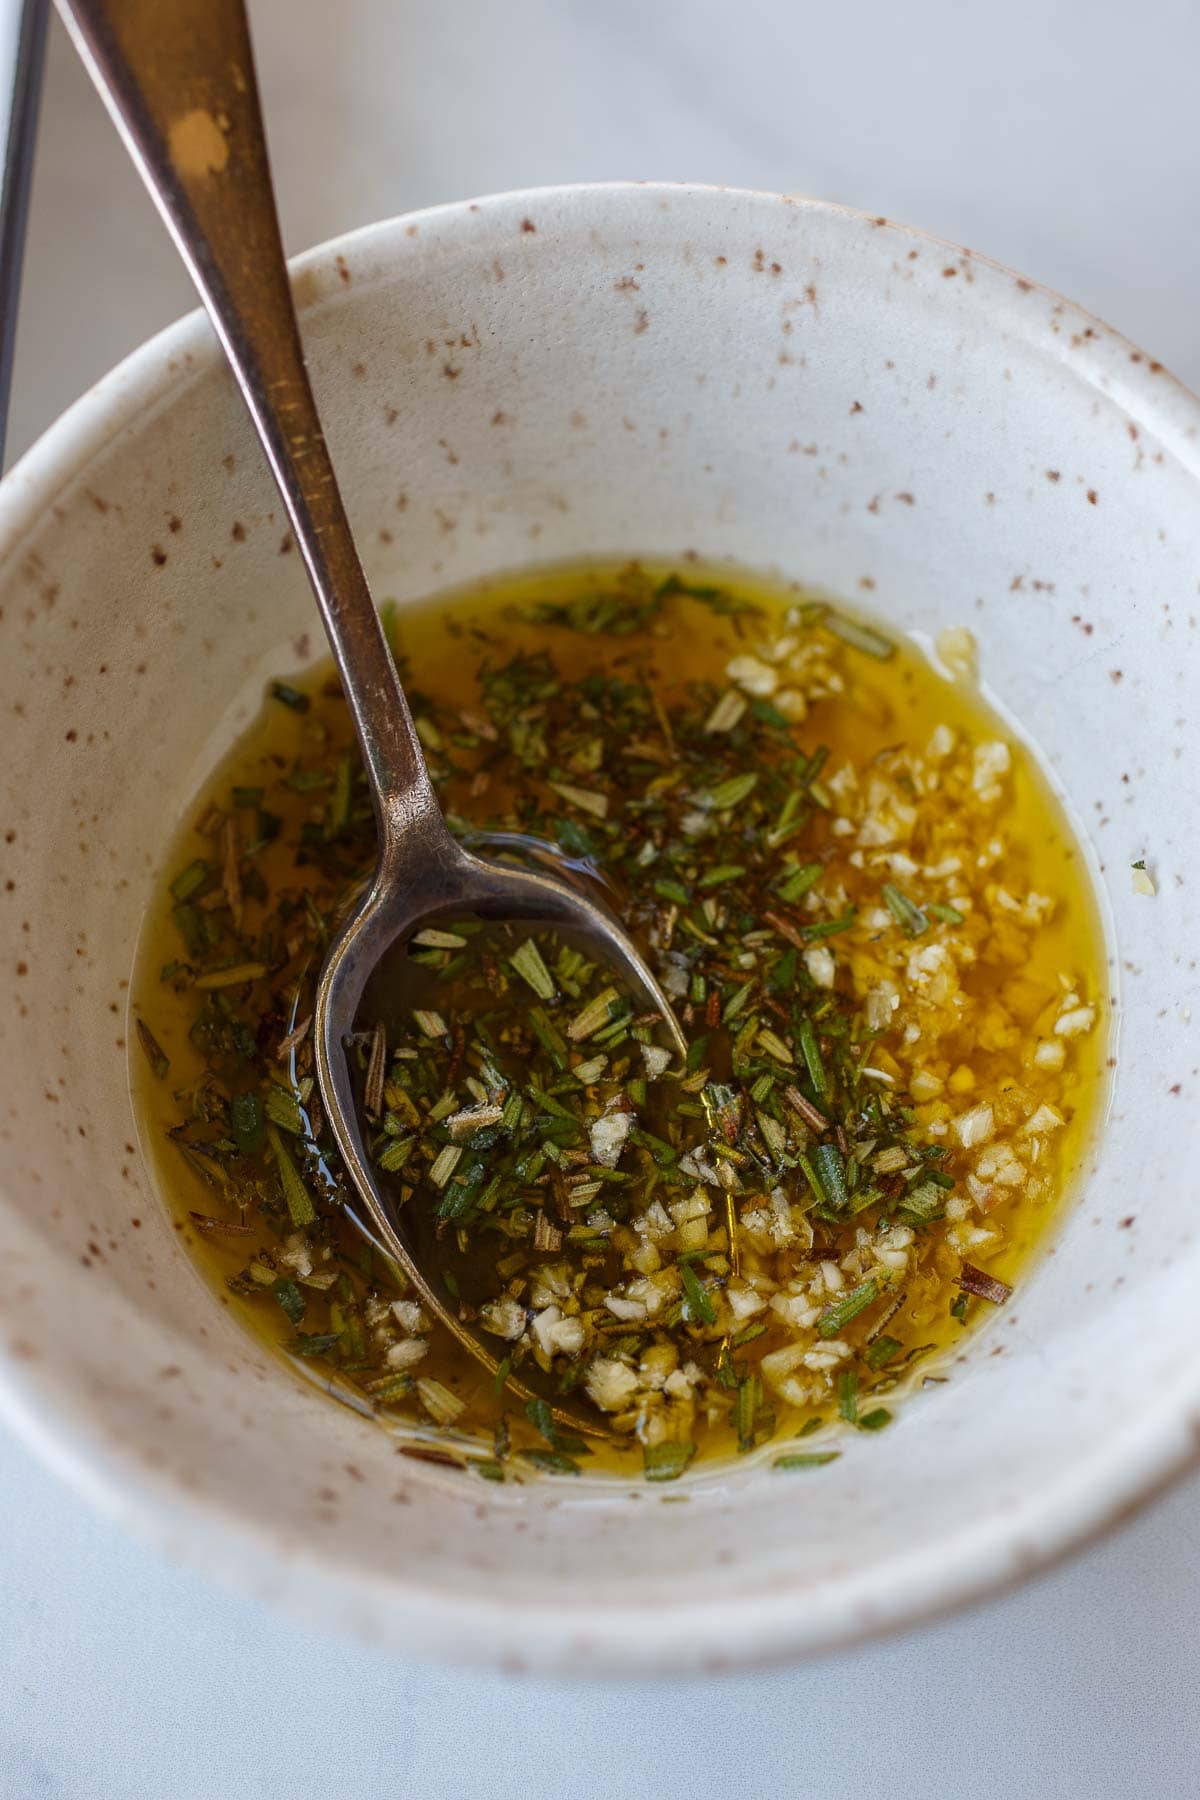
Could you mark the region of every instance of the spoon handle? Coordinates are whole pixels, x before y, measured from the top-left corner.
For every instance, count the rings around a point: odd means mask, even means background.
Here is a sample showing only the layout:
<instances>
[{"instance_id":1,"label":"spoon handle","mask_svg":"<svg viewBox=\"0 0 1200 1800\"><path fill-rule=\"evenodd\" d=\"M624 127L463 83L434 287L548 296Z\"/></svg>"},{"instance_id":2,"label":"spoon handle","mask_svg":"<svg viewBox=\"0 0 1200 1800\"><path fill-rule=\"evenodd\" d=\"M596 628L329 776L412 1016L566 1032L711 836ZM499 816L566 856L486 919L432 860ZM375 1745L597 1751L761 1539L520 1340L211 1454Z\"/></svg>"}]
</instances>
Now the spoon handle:
<instances>
[{"instance_id":1,"label":"spoon handle","mask_svg":"<svg viewBox=\"0 0 1200 1800\"><path fill-rule=\"evenodd\" d=\"M273 471L311 580L356 727L375 801L384 859L445 849L451 841L431 786L416 731L353 540L308 379L280 238L244 0L58 0L60 13L193 277L228 358Z\"/></svg>"},{"instance_id":2,"label":"spoon handle","mask_svg":"<svg viewBox=\"0 0 1200 1800\"><path fill-rule=\"evenodd\" d=\"M12 374L25 235L43 67L48 12L46 0L21 0L21 4L5 6L0 23L0 60L7 83L0 95L0 145L3 157L0 179L0 461L4 450Z\"/></svg>"}]
</instances>

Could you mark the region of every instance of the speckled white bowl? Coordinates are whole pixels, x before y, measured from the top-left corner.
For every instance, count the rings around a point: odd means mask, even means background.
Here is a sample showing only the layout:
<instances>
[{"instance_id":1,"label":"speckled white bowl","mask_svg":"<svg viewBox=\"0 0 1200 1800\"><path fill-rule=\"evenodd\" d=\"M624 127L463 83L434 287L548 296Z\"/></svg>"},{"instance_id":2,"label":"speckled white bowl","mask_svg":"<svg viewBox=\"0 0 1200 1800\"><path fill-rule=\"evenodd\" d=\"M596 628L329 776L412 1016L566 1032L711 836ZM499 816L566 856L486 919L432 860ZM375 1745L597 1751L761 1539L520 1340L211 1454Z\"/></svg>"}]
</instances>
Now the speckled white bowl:
<instances>
[{"instance_id":1,"label":"speckled white bowl","mask_svg":"<svg viewBox=\"0 0 1200 1800\"><path fill-rule=\"evenodd\" d=\"M398 1458L384 1434L299 1386L228 1318L178 1246L136 1148L126 1072L127 976L156 860L209 765L254 708L265 674L319 650L314 610L260 459L205 324L194 315L141 350L63 418L0 488L0 710L4 719L0 1302L0 1399L9 1422L103 1506L167 1551L304 1615L404 1649L553 1671L703 1669L809 1651L918 1618L1031 1571L1120 1516L1193 1458L1200 1432L1194 1205L1197 822L1197 577L1200 572L1200 407L1167 374L1098 322L993 264L903 228L810 202L730 191L620 185L503 197L376 226L300 259L295 276L319 397L376 590L410 595L534 561L629 552L730 558L819 584L913 630L971 625L992 690L1037 743L1091 838L1119 949L1121 1060L1097 1163L1062 1237L949 1384L916 1397L889 1434L849 1442L841 1460L808 1479L743 1468L663 1493L554 1483L513 1491ZM1128 864L1147 854L1159 896L1133 898Z\"/></svg>"}]
</instances>

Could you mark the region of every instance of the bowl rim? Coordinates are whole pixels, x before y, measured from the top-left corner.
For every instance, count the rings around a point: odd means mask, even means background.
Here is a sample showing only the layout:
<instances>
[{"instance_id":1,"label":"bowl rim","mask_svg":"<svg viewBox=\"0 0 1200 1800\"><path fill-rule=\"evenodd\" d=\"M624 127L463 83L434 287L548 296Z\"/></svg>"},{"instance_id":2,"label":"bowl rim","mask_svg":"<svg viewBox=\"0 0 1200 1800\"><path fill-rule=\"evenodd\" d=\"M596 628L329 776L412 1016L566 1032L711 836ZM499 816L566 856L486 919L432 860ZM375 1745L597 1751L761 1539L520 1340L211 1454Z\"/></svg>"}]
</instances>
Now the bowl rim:
<instances>
[{"instance_id":1,"label":"bowl rim","mask_svg":"<svg viewBox=\"0 0 1200 1800\"><path fill-rule=\"evenodd\" d=\"M887 1564L887 1584L839 1574L802 1592L781 1583L778 1590L656 1608L625 1602L589 1612L585 1622L544 1602L489 1601L486 1587L468 1597L403 1578L374 1583L328 1550L286 1543L265 1524L253 1523L229 1499L199 1498L171 1475L147 1466L133 1444L117 1444L93 1425L78 1391L62 1370L12 1354L0 1338L0 1417L53 1471L146 1544L233 1587L279 1603L307 1622L400 1644L387 1619L403 1619L403 1644L441 1660L568 1674L646 1675L780 1663L889 1633L1003 1591L1105 1534L1200 1461L1200 1374L1185 1370L1071 1471L1003 1514L983 1514L929 1550L898 1555ZM292 279L327 275L338 258L400 249L414 224L461 233L473 220L543 204L620 205L634 199L785 206L895 232L906 242L939 248L1050 302L1056 315L1094 330L1071 356L1078 377L1108 388L1119 364L1123 400L1200 480L1200 401L1184 384L1093 314L995 260L922 230L807 196L698 183L614 181L558 184L450 202L357 227L289 259ZM64 488L152 405L164 404L223 361L205 314L198 307L132 351L52 423L0 483L0 555L13 559ZM1060 355L1047 326L1025 314L1020 326L1025 339ZM333 283L317 280L297 309L302 313L334 292ZM987 306L1003 323L1002 288Z\"/></svg>"}]
</instances>

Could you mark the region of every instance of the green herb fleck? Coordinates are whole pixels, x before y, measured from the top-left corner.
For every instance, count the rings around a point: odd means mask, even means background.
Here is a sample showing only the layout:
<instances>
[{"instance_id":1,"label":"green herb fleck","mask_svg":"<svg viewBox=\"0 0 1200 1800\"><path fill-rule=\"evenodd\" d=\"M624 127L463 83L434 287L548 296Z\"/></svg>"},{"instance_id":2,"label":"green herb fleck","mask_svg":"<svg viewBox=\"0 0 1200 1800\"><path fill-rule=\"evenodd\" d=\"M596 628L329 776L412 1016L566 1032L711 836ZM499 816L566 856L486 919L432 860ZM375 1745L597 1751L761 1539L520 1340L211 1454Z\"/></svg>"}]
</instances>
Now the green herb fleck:
<instances>
[{"instance_id":1,"label":"green herb fleck","mask_svg":"<svg viewBox=\"0 0 1200 1800\"><path fill-rule=\"evenodd\" d=\"M311 705L310 697L306 694L285 682L276 680L271 684L270 691L272 698L299 714L308 712Z\"/></svg>"},{"instance_id":2,"label":"green herb fleck","mask_svg":"<svg viewBox=\"0 0 1200 1800\"><path fill-rule=\"evenodd\" d=\"M313 1223L316 1215L311 1196L279 1134L272 1124L267 1129L267 1137L275 1159L289 1215L294 1228L301 1229Z\"/></svg>"},{"instance_id":3,"label":"green herb fleck","mask_svg":"<svg viewBox=\"0 0 1200 1800\"><path fill-rule=\"evenodd\" d=\"M878 1282L874 1278L870 1278L845 1294L826 1308L817 1320L816 1329L821 1338L835 1338L844 1326L849 1323L878 1299L880 1291Z\"/></svg>"},{"instance_id":4,"label":"green herb fleck","mask_svg":"<svg viewBox=\"0 0 1200 1800\"><path fill-rule=\"evenodd\" d=\"M868 1346L865 1355L865 1360L871 1369L876 1370L886 1367L903 1348L899 1340L887 1335L881 1335Z\"/></svg>"},{"instance_id":5,"label":"green herb fleck","mask_svg":"<svg viewBox=\"0 0 1200 1800\"><path fill-rule=\"evenodd\" d=\"M886 905L907 936L914 937L922 935L929 927L928 915L892 883L884 883L881 892Z\"/></svg>"},{"instance_id":6,"label":"green herb fleck","mask_svg":"<svg viewBox=\"0 0 1200 1800\"><path fill-rule=\"evenodd\" d=\"M710 1325L715 1323L716 1313L708 1294L696 1275L690 1264L684 1263L680 1267L687 1317L694 1321Z\"/></svg>"},{"instance_id":7,"label":"green herb fleck","mask_svg":"<svg viewBox=\"0 0 1200 1800\"><path fill-rule=\"evenodd\" d=\"M524 980L539 998L551 1000L556 992L554 981L536 944L532 939L525 939L509 959L511 966Z\"/></svg>"},{"instance_id":8,"label":"green herb fleck","mask_svg":"<svg viewBox=\"0 0 1200 1800\"><path fill-rule=\"evenodd\" d=\"M139 1043L155 1078L161 1081L166 1075L170 1066L169 1059L142 1019L136 1020L136 1029Z\"/></svg>"},{"instance_id":9,"label":"green herb fleck","mask_svg":"<svg viewBox=\"0 0 1200 1800\"><path fill-rule=\"evenodd\" d=\"M291 1279L281 1278L273 1283L272 1293L293 1326L298 1325L306 1310L306 1302L295 1282Z\"/></svg>"},{"instance_id":10,"label":"green herb fleck","mask_svg":"<svg viewBox=\"0 0 1200 1800\"><path fill-rule=\"evenodd\" d=\"M663 1441L655 1445L646 1445L643 1450L645 1478L649 1481L661 1482L678 1479L684 1472L696 1454L696 1445L689 1443Z\"/></svg>"},{"instance_id":11,"label":"green herb fleck","mask_svg":"<svg viewBox=\"0 0 1200 1800\"><path fill-rule=\"evenodd\" d=\"M263 1110L258 1094L250 1090L235 1093L230 1102L230 1118L231 1130L238 1152L245 1156L254 1155L260 1147L263 1139Z\"/></svg>"}]
</instances>

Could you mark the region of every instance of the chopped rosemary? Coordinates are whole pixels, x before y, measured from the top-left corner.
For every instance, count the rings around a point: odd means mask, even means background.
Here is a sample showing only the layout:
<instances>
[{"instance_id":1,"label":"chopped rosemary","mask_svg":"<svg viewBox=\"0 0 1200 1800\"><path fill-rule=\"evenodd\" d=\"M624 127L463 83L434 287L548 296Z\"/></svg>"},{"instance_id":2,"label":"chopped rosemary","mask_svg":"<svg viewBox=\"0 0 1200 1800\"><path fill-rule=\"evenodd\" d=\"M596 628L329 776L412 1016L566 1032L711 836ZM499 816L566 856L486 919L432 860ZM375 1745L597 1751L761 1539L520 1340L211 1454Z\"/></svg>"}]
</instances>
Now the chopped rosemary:
<instances>
[{"instance_id":1,"label":"chopped rosemary","mask_svg":"<svg viewBox=\"0 0 1200 1800\"><path fill-rule=\"evenodd\" d=\"M880 1335L871 1342L865 1353L865 1359L870 1369L877 1370L885 1367L903 1350L900 1341L888 1335Z\"/></svg>"},{"instance_id":2,"label":"chopped rosemary","mask_svg":"<svg viewBox=\"0 0 1200 1800\"><path fill-rule=\"evenodd\" d=\"M339 1342L341 1334L337 1332L330 1333L298 1334L287 1343L287 1347L297 1355L306 1358L321 1357L327 1355Z\"/></svg>"},{"instance_id":3,"label":"chopped rosemary","mask_svg":"<svg viewBox=\"0 0 1200 1800\"><path fill-rule=\"evenodd\" d=\"M170 1066L169 1059L144 1021L139 1018L136 1022L137 1037L148 1064L157 1080L162 1080L166 1075Z\"/></svg>"},{"instance_id":4,"label":"chopped rosemary","mask_svg":"<svg viewBox=\"0 0 1200 1800\"><path fill-rule=\"evenodd\" d=\"M751 795L758 784L759 776L754 772L746 772L731 777L711 789L707 794L705 804L715 812L723 813L741 805Z\"/></svg>"},{"instance_id":5,"label":"chopped rosemary","mask_svg":"<svg viewBox=\"0 0 1200 1800\"><path fill-rule=\"evenodd\" d=\"M857 1420L857 1426L859 1430L873 1432L883 1429L892 1421L893 1415L887 1408L879 1407L860 1415Z\"/></svg>"},{"instance_id":6,"label":"chopped rosemary","mask_svg":"<svg viewBox=\"0 0 1200 1800\"><path fill-rule=\"evenodd\" d=\"M997 1305L1002 1305L1010 1298L1013 1290L1010 1285L964 1261L958 1277L958 1284L965 1292L988 1300Z\"/></svg>"},{"instance_id":7,"label":"chopped rosemary","mask_svg":"<svg viewBox=\"0 0 1200 1800\"><path fill-rule=\"evenodd\" d=\"M245 1156L253 1156L262 1144L264 1126L262 1105L259 1095L251 1089L234 1094L230 1102L230 1125L233 1138L239 1152Z\"/></svg>"},{"instance_id":8,"label":"chopped rosemary","mask_svg":"<svg viewBox=\"0 0 1200 1800\"><path fill-rule=\"evenodd\" d=\"M890 912L908 936L915 937L923 934L929 927L928 915L892 883L884 883L882 889L882 896Z\"/></svg>"},{"instance_id":9,"label":"chopped rosemary","mask_svg":"<svg viewBox=\"0 0 1200 1800\"><path fill-rule=\"evenodd\" d=\"M687 1314L690 1319L708 1325L714 1324L716 1320L716 1311L705 1289L689 1263L681 1263L680 1270Z\"/></svg>"},{"instance_id":10,"label":"chopped rosemary","mask_svg":"<svg viewBox=\"0 0 1200 1800\"><path fill-rule=\"evenodd\" d=\"M825 1309L816 1322L816 1330L821 1338L833 1338L838 1336L843 1328L878 1299L880 1291L878 1282L872 1277L844 1295Z\"/></svg>"},{"instance_id":11,"label":"chopped rosemary","mask_svg":"<svg viewBox=\"0 0 1200 1800\"><path fill-rule=\"evenodd\" d=\"M849 931L855 924L857 917L857 909L853 906L848 906L842 914L832 920L820 921L804 928L804 938L809 942L816 942Z\"/></svg>"},{"instance_id":12,"label":"chopped rosemary","mask_svg":"<svg viewBox=\"0 0 1200 1800\"><path fill-rule=\"evenodd\" d=\"M539 998L552 999L555 993L554 981L533 939L525 939L510 958L510 965L524 980Z\"/></svg>"},{"instance_id":13,"label":"chopped rosemary","mask_svg":"<svg viewBox=\"0 0 1200 1800\"><path fill-rule=\"evenodd\" d=\"M824 615L821 621L825 628L851 646L881 661L889 660L895 654L895 646L892 641L874 628L830 608Z\"/></svg>"},{"instance_id":14,"label":"chopped rosemary","mask_svg":"<svg viewBox=\"0 0 1200 1800\"><path fill-rule=\"evenodd\" d=\"M290 1279L279 1279L272 1285L272 1291L278 1303L291 1323L296 1326L303 1317L306 1309L306 1302L295 1282Z\"/></svg>"},{"instance_id":15,"label":"chopped rosemary","mask_svg":"<svg viewBox=\"0 0 1200 1800\"><path fill-rule=\"evenodd\" d=\"M280 680L276 680L271 684L270 691L272 697L288 708L298 713L307 713L312 703L308 694Z\"/></svg>"},{"instance_id":16,"label":"chopped rosemary","mask_svg":"<svg viewBox=\"0 0 1200 1800\"><path fill-rule=\"evenodd\" d=\"M518 1452L522 1459L533 1467L547 1473L577 1475L582 1472L580 1464L570 1455L561 1451L536 1448L526 1448Z\"/></svg>"},{"instance_id":17,"label":"chopped rosemary","mask_svg":"<svg viewBox=\"0 0 1200 1800\"><path fill-rule=\"evenodd\" d=\"M828 1091L828 1079L816 1030L811 1017L806 1016L800 1021L799 1034L799 1045L808 1074L819 1100L825 1097Z\"/></svg>"},{"instance_id":18,"label":"chopped rosemary","mask_svg":"<svg viewBox=\"0 0 1200 1800\"><path fill-rule=\"evenodd\" d=\"M260 979L268 972L263 962L239 962L208 971L196 977L195 985L198 990L212 990L244 985Z\"/></svg>"},{"instance_id":19,"label":"chopped rosemary","mask_svg":"<svg viewBox=\"0 0 1200 1800\"><path fill-rule=\"evenodd\" d=\"M311 1196L277 1130L272 1126L267 1126L267 1137L273 1153L288 1213L294 1227L301 1228L314 1222L316 1214Z\"/></svg>"},{"instance_id":20,"label":"chopped rosemary","mask_svg":"<svg viewBox=\"0 0 1200 1800\"><path fill-rule=\"evenodd\" d=\"M777 884L776 891L780 899L787 904L794 904L813 888L820 879L824 869L823 863L811 862L801 866L792 865L788 874Z\"/></svg>"},{"instance_id":21,"label":"chopped rosemary","mask_svg":"<svg viewBox=\"0 0 1200 1800\"><path fill-rule=\"evenodd\" d=\"M1042 928L1050 899L1020 890L1004 776L1008 747L941 724L934 678L880 631L812 601L757 606L726 587L637 568L542 578L514 607L438 614L387 609L388 642L434 674L412 695L420 742L452 828L485 853L492 828L614 904L649 956L687 1041L679 1056L656 1018L580 945L539 929L440 916L400 948L346 1043L364 1149L432 1287L488 1349L496 1378L475 1382L417 1292L359 1230L317 1089L312 1032L314 981L342 915L372 867L376 834L344 698L324 676L271 684L268 724L207 802L171 862L152 965L159 1003L138 992L134 1042L171 1122L190 1221L242 1311L293 1355L317 1360L323 1383L419 1439L404 1451L495 1483L637 1460L647 1482L675 1482L711 1450L778 1445L821 1429L882 1430L893 1419L881 1398L1012 1291L962 1255L989 1261L1007 1244L1011 1213L1052 1197L1076 1041L1095 1012L1083 970L1066 1005L1064 938ZM775 1454L779 1470L823 1467L837 1448Z\"/></svg>"},{"instance_id":22,"label":"chopped rosemary","mask_svg":"<svg viewBox=\"0 0 1200 1800\"><path fill-rule=\"evenodd\" d=\"M194 859L171 884L170 891L174 899L180 903L187 901L203 887L208 880L210 872L208 863L203 859Z\"/></svg>"},{"instance_id":23,"label":"chopped rosemary","mask_svg":"<svg viewBox=\"0 0 1200 1800\"><path fill-rule=\"evenodd\" d=\"M645 1446L643 1451L644 1471L647 1480L659 1482L678 1479L684 1472L696 1454L696 1447L693 1443L665 1442Z\"/></svg>"}]
</instances>

